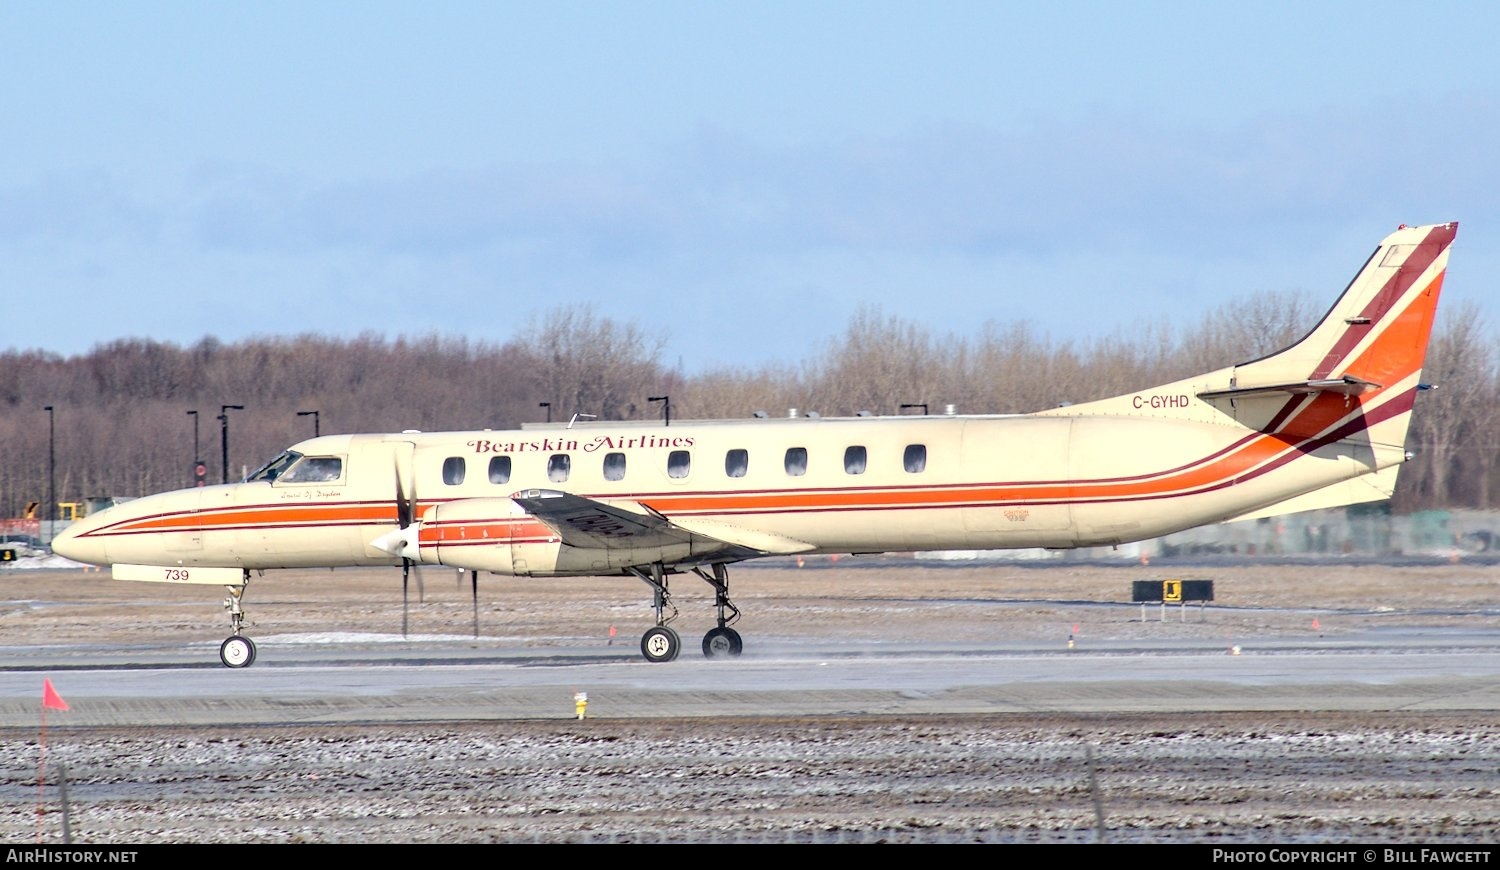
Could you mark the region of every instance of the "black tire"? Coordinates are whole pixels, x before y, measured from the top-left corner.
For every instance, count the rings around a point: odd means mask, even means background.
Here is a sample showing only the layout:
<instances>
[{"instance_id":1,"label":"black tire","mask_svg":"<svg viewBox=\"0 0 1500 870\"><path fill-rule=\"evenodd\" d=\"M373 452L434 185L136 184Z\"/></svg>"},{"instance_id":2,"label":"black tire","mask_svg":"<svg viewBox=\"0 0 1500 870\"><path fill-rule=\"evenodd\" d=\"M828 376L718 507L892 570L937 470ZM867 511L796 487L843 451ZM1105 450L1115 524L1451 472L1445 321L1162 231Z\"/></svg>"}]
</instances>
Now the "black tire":
<instances>
[{"instance_id":1,"label":"black tire","mask_svg":"<svg viewBox=\"0 0 1500 870\"><path fill-rule=\"evenodd\" d=\"M742 654L743 648L743 642L739 633L728 627L716 627L705 634L702 644L703 655L707 658L737 657Z\"/></svg>"},{"instance_id":2,"label":"black tire","mask_svg":"<svg viewBox=\"0 0 1500 870\"><path fill-rule=\"evenodd\" d=\"M255 661L257 649L253 641L247 637L234 635L226 639L221 645L219 653L221 661L225 666L238 669L248 667Z\"/></svg>"},{"instance_id":3,"label":"black tire","mask_svg":"<svg viewBox=\"0 0 1500 870\"><path fill-rule=\"evenodd\" d=\"M666 626L656 626L646 631L642 637L641 650L644 657L651 662L669 662L676 659L681 649L681 639L676 631Z\"/></svg>"}]
</instances>

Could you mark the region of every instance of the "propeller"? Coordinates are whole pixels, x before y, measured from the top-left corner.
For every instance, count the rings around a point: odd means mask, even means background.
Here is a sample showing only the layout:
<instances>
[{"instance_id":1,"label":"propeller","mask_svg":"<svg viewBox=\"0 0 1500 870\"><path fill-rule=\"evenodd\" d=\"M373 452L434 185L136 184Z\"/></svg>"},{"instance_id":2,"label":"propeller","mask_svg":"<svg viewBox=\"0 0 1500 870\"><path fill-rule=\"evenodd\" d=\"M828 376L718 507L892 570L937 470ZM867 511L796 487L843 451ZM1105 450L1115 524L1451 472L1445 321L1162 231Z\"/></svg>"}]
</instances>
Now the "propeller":
<instances>
[{"instance_id":1,"label":"propeller","mask_svg":"<svg viewBox=\"0 0 1500 870\"><path fill-rule=\"evenodd\" d=\"M478 570L470 570L473 599L473 629L475 638L479 638L479 619L477 597L477 588Z\"/></svg>"},{"instance_id":2,"label":"propeller","mask_svg":"<svg viewBox=\"0 0 1500 870\"><path fill-rule=\"evenodd\" d=\"M407 552L414 549L415 535L399 534L399 549L402 561L403 597L403 639L408 635L409 613L409 580L415 574L419 595L419 604L425 599L422 575L419 567L414 569L414 564ZM395 503L398 526L400 533L405 533L414 523L415 499L406 498L402 482L400 468L398 462L395 474Z\"/></svg>"}]
</instances>

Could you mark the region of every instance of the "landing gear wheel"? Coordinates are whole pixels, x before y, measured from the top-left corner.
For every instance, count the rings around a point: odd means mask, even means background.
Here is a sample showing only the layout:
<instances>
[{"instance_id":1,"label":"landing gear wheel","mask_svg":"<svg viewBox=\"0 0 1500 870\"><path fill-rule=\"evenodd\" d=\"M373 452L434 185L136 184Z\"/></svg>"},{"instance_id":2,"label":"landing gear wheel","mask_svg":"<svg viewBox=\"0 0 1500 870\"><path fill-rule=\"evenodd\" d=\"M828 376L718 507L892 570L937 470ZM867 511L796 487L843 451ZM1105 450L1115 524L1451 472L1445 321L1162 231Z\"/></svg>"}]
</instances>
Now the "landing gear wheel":
<instances>
[{"instance_id":1,"label":"landing gear wheel","mask_svg":"<svg viewBox=\"0 0 1500 870\"><path fill-rule=\"evenodd\" d=\"M677 657L681 649L681 638L675 630L666 626L656 626L646 631L642 637L641 646L642 653L647 660L653 662L670 662Z\"/></svg>"},{"instance_id":2,"label":"landing gear wheel","mask_svg":"<svg viewBox=\"0 0 1500 870\"><path fill-rule=\"evenodd\" d=\"M221 645L219 654L222 663L226 666L232 668L244 668L250 666L255 660L257 651L254 642L247 637L237 635L227 638Z\"/></svg>"},{"instance_id":3,"label":"landing gear wheel","mask_svg":"<svg viewBox=\"0 0 1500 870\"><path fill-rule=\"evenodd\" d=\"M742 654L743 646L742 638L735 630L725 627L718 627L708 631L703 638L702 647L703 653L706 658L736 657Z\"/></svg>"}]
</instances>

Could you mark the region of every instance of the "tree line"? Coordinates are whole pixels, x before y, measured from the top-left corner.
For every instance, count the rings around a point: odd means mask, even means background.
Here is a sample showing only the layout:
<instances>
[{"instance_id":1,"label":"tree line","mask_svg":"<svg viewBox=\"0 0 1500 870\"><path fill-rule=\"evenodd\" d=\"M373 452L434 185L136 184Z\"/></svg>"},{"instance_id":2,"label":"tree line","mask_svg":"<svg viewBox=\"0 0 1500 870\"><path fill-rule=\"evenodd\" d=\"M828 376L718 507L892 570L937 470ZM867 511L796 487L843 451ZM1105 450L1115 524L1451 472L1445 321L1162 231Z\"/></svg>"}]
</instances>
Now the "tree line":
<instances>
[{"instance_id":1,"label":"tree line","mask_svg":"<svg viewBox=\"0 0 1500 870\"><path fill-rule=\"evenodd\" d=\"M116 340L68 358L41 349L0 352L0 517L20 517L30 502L46 503L54 485L59 503L98 497L131 497L192 485L194 460L205 461L208 483L237 479L297 440L320 433L505 428L581 413L616 420L659 419L667 396L672 420L815 412L825 416L930 412L1019 413L1126 393L1264 355L1300 339L1323 313L1292 293L1265 293L1236 300L1201 323L1178 332L1161 324L1084 341L1053 341L1025 324L985 323L970 335L942 334L901 316L861 306L823 349L808 358L745 368L723 367L689 374L661 362L669 337L568 305L536 318L511 342L493 343L443 336L339 339L309 334L225 343L208 336L189 346L140 338ZM1490 507L1500 484L1494 472L1500 449L1491 436L1500 415L1500 357L1475 308L1440 309L1423 379L1438 388L1420 392L1407 447L1415 455L1400 476L1392 511Z\"/></svg>"}]
</instances>

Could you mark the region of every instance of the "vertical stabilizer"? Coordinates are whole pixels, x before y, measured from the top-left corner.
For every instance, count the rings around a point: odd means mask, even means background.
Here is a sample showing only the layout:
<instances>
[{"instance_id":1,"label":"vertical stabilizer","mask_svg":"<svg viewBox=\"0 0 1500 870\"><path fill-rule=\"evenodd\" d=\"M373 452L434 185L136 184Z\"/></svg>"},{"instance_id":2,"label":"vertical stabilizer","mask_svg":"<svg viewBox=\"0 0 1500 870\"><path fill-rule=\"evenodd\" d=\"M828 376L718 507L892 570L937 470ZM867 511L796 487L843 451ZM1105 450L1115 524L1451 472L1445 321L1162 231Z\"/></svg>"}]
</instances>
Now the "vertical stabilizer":
<instances>
[{"instance_id":1,"label":"vertical stabilizer","mask_svg":"<svg viewBox=\"0 0 1500 870\"><path fill-rule=\"evenodd\" d=\"M1394 447L1403 445L1421 375L1457 223L1401 228L1385 238L1324 318L1303 339L1283 351L1230 368L1219 384L1210 383L1196 395L1253 427L1288 437L1314 437L1339 425L1342 438L1357 438L1356 429L1364 429L1364 441Z\"/></svg>"},{"instance_id":2,"label":"vertical stabilizer","mask_svg":"<svg viewBox=\"0 0 1500 870\"><path fill-rule=\"evenodd\" d=\"M1329 311L1308 334L1288 348L1248 362L1141 391L1094 402L1043 411L1038 415L1108 418L1144 417L1240 428L1244 435L1229 454L1241 459L1255 454L1254 467L1282 493L1244 516L1267 515L1389 498L1400 466L1406 459L1405 442L1457 223L1398 228L1381 242ZM1344 479L1335 485L1309 471L1322 459L1340 462ZM1234 472L1234 482L1245 480L1243 472ZM1309 489L1297 492L1305 480Z\"/></svg>"},{"instance_id":3,"label":"vertical stabilizer","mask_svg":"<svg viewBox=\"0 0 1500 870\"><path fill-rule=\"evenodd\" d=\"M1283 351L1234 367L1226 393L1233 396L1260 389L1328 390L1352 394L1387 389L1415 379L1421 372L1451 245L1456 234L1457 223L1418 227L1403 227L1386 237L1325 317L1302 340Z\"/></svg>"}]
</instances>

